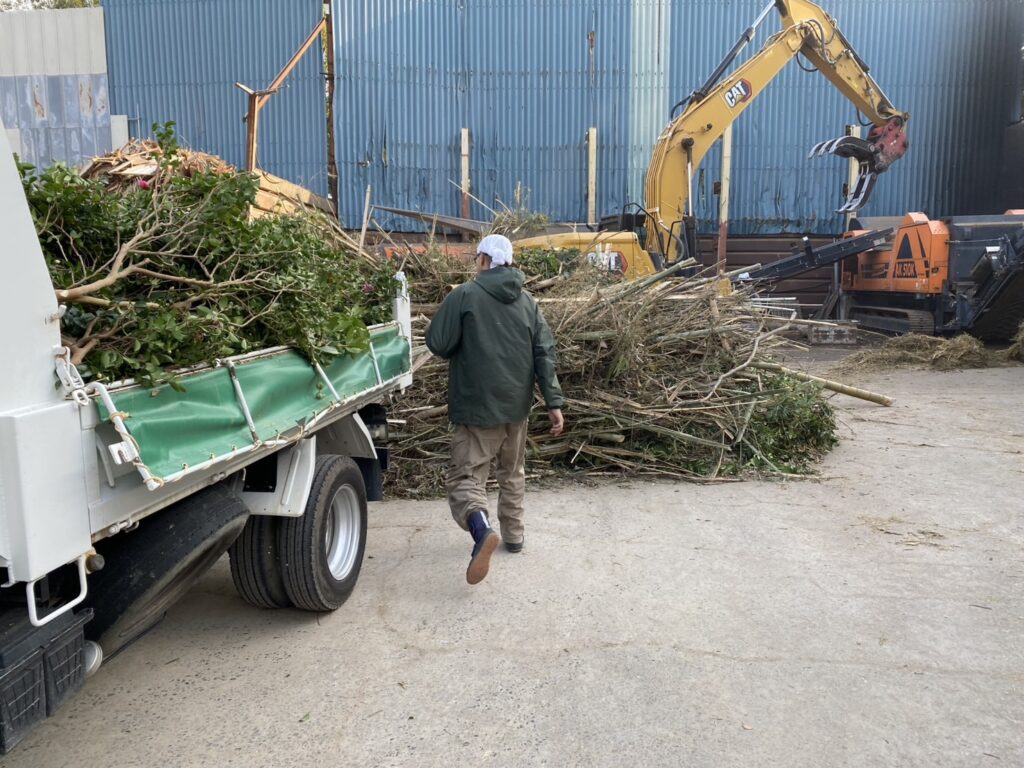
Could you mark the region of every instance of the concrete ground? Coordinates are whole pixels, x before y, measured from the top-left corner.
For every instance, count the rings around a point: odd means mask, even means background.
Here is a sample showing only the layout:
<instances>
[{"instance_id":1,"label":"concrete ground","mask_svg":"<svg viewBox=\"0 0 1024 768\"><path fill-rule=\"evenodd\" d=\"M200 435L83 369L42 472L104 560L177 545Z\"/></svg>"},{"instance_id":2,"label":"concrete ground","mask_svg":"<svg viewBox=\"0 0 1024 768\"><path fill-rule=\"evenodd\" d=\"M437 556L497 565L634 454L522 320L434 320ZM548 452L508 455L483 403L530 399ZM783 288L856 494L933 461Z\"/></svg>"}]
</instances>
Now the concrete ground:
<instances>
[{"instance_id":1,"label":"concrete ground","mask_svg":"<svg viewBox=\"0 0 1024 768\"><path fill-rule=\"evenodd\" d=\"M470 540L450 522L444 503L391 502L373 507L367 559L354 597L333 616L251 609L235 596L224 561L155 630L99 671L78 696L1 763L9 768L91 766L738 766L1024 766L1024 372L1024 368L947 373L898 372L867 382L899 399L892 409L838 397L843 441L823 465L821 481L736 483L714 486L637 482L535 491L529 497L527 552L519 556L498 552L487 581L473 589L462 581Z\"/></svg>"}]
</instances>

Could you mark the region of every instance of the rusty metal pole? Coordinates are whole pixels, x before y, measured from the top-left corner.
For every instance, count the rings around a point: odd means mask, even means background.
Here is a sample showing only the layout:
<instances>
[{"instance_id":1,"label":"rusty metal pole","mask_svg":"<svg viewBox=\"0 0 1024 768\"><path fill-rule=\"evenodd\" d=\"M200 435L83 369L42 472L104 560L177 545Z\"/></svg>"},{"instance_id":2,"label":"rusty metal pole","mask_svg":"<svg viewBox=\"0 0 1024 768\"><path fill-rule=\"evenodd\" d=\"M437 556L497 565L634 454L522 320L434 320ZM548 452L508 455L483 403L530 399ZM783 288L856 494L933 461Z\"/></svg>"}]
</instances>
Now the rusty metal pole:
<instances>
[{"instance_id":1,"label":"rusty metal pole","mask_svg":"<svg viewBox=\"0 0 1024 768\"><path fill-rule=\"evenodd\" d=\"M246 115L243 119L248 123L247 130L247 140L246 167L249 172L255 172L257 164L257 152L259 112L270 98L274 95L294 68L320 35L325 27L326 19L322 18L318 24L270 85L266 89L255 91L236 81L235 86L244 91L248 97L248 110Z\"/></svg>"},{"instance_id":2,"label":"rusty metal pole","mask_svg":"<svg viewBox=\"0 0 1024 768\"><path fill-rule=\"evenodd\" d=\"M236 81L235 85L246 93L248 105L245 120L247 124L246 145L246 155L245 166L248 173L255 172L257 161L258 117L260 108L259 103L260 92L253 90Z\"/></svg>"},{"instance_id":3,"label":"rusty metal pole","mask_svg":"<svg viewBox=\"0 0 1024 768\"><path fill-rule=\"evenodd\" d=\"M845 187L844 194L848 194L850 190L855 188L859 174L859 161L851 156L848 160L848 175ZM861 138L861 127L858 125L846 125L844 135L857 138ZM844 231L849 231L852 220L856 215L855 211L846 212L844 219Z\"/></svg>"},{"instance_id":4,"label":"rusty metal pole","mask_svg":"<svg viewBox=\"0 0 1024 768\"><path fill-rule=\"evenodd\" d=\"M324 0L323 8L325 25L324 30L324 55L326 86L326 108L327 166L328 192L336 217L340 216L339 183L339 178L336 155L336 146L334 121L335 109L335 49L332 10L332 0Z\"/></svg>"},{"instance_id":5,"label":"rusty metal pole","mask_svg":"<svg viewBox=\"0 0 1024 768\"><path fill-rule=\"evenodd\" d=\"M256 170L257 162L257 152L258 130L259 112L258 95L254 93L249 96L249 117L247 129L247 152L246 167L247 171L251 173Z\"/></svg>"}]
</instances>

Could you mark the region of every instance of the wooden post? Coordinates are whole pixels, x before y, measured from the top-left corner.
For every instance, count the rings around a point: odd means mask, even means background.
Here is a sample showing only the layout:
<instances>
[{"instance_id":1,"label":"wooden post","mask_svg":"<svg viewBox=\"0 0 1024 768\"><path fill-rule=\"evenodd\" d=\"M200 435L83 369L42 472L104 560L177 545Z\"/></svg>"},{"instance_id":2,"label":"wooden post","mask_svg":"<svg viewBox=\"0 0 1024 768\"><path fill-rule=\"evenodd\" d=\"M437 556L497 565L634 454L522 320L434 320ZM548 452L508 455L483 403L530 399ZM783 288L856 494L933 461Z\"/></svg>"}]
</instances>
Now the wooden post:
<instances>
[{"instance_id":1,"label":"wooden post","mask_svg":"<svg viewBox=\"0 0 1024 768\"><path fill-rule=\"evenodd\" d=\"M587 193L587 223L592 226L598 224L597 213L597 166L598 154L597 127L590 127L587 132L587 154L588 158Z\"/></svg>"},{"instance_id":2,"label":"wooden post","mask_svg":"<svg viewBox=\"0 0 1024 768\"><path fill-rule=\"evenodd\" d=\"M722 134L722 148L719 205L719 225L717 255L717 270L720 275L724 273L726 267L731 175L732 151L732 125L729 125Z\"/></svg>"},{"instance_id":3,"label":"wooden post","mask_svg":"<svg viewBox=\"0 0 1024 768\"><path fill-rule=\"evenodd\" d=\"M366 233L370 216L371 200L371 185L367 185L364 203L364 210L359 241L358 253L362 253L364 245Z\"/></svg>"},{"instance_id":4,"label":"wooden post","mask_svg":"<svg viewBox=\"0 0 1024 768\"><path fill-rule=\"evenodd\" d=\"M326 16L317 25L272 82L260 95L259 105L261 109L269 99L280 87L298 63L320 35L326 24Z\"/></svg>"},{"instance_id":5,"label":"wooden post","mask_svg":"<svg viewBox=\"0 0 1024 768\"><path fill-rule=\"evenodd\" d=\"M468 128L461 128L461 181L460 185L461 193L461 214L463 218L470 218L470 212L470 132Z\"/></svg>"},{"instance_id":6,"label":"wooden post","mask_svg":"<svg viewBox=\"0 0 1024 768\"><path fill-rule=\"evenodd\" d=\"M257 152L258 130L259 113L260 109L258 92L249 92L248 95L246 170L250 173L255 172L257 164Z\"/></svg>"}]
</instances>

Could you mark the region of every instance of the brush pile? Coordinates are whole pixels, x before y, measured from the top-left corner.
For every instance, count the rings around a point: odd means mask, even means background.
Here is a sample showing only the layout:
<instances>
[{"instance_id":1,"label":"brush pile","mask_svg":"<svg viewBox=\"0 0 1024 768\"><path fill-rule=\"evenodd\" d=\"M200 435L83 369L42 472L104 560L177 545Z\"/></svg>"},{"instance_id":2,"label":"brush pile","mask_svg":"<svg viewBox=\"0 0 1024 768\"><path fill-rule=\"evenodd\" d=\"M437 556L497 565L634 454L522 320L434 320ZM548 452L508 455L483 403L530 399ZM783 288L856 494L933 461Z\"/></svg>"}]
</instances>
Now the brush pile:
<instances>
[{"instance_id":1,"label":"brush pile","mask_svg":"<svg viewBox=\"0 0 1024 768\"><path fill-rule=\"evenodd\" d=\"M618 282L582 266L574 271L562 270L556 278L533 278L531 287L555 335L559 351L559 375L565 396L566 432L556 439L548 434L547 414L539 401L531 419L527 471L533 477L572 471L594 475L623 474L706 480L733 478L752 471L782 474L803 473L836 442L834 416L819 387L756 367L769 361L772 350L786 343L777 324L769 328L745 291L721 295L718 278L710 276ZM453 284L468 278L464 266L433 251L407 260L414 301L421 301L413 329L419 334L414 384L391 414L405 423L396 429L390 493L414 497L433 497L442 493L449 441L446 401L447 362L431 358L422 346L422 336L433 310ZM549 265L553 262L534 256L535 261Z\"/></svg>"}]
</instances>

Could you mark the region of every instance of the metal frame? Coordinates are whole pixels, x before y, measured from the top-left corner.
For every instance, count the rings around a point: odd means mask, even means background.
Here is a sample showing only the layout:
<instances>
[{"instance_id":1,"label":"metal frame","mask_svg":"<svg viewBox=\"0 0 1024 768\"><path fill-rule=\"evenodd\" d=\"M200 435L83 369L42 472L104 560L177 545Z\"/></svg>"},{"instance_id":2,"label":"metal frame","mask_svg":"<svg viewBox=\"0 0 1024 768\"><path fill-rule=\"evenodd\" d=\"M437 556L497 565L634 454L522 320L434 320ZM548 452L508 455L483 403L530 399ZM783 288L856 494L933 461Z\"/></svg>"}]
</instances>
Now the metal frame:
<instances>
[{"instance_id":1,"label":"metal frame","mask_svg":"<svg viewBox=\"0 0 1024 768\"><path fill-rule=\"evenodd\" d=\"M25 582L27 604L30 623L36 627L42 627L62 615L67 613L79 605L85 600L88 590L86 571L86 555L82 554L77 560L77 570L80 588L78 596L54 611L40 618L36 604L34 588L39 581L48 576L48 574L31 581Z\"/></svg>"}]
</instances>

